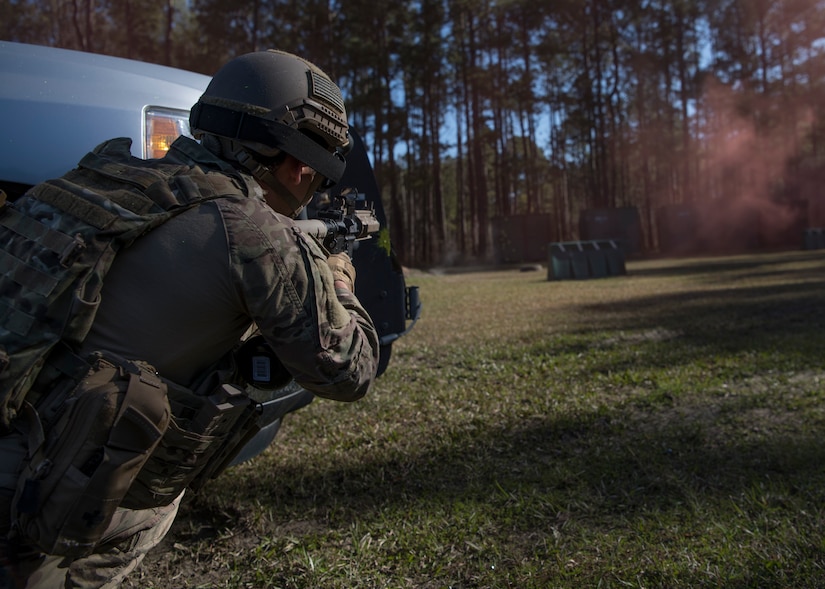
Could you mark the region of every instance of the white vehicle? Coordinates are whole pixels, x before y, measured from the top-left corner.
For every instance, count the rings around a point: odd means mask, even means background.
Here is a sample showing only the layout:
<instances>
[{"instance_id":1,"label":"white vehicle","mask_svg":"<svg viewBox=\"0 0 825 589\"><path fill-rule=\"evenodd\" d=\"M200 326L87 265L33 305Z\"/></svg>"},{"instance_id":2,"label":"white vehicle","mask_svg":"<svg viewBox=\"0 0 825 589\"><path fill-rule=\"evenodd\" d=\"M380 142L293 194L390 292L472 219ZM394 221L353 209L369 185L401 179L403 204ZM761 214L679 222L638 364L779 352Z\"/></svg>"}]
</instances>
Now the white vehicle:
<instances>
[{"instance_id":1,"label":"white vehicle","mask_svg":"<svg viewBox=\"0 0 825 589\"><path fill-rule=\"evenodd\" d=\"M131 137L133 155L143 158L160 157L173 139L188 130L189 110L203 92L210 80L208 76L157 65L107 56L53 48L0 41L0 142L0 181L4 187L11 183L25 187L63 174L74 167L83 155L104 140L118 136Z\"/></svg>"}]
</instances>

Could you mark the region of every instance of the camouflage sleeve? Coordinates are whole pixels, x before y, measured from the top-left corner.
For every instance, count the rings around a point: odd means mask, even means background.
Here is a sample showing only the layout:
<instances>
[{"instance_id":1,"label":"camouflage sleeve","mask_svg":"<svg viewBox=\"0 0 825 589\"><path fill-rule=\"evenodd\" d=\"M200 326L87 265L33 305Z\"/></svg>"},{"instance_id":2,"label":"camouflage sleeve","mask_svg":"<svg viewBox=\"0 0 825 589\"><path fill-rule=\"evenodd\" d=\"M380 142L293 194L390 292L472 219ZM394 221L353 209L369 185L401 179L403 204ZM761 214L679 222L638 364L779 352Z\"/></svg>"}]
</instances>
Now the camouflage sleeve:
<instances>
[{"instance_id":1,"label":"camouflage sleeve","mask_svg":"<svg viewBox=\"0 0 825 589\"><path fill-rule=\"evenodd\" d=\"M300 386L323 397L345 401L357 400L366 393L377 372L379 348L378 336L371 318L354 295L347 290L336 290L324 251L314 240L301 232L292 221L271 211L263 202L253 198L222 201L220 206L226 228L232 265L237 274L238 285L251 318Z\"/></svg>"}]
</instances>

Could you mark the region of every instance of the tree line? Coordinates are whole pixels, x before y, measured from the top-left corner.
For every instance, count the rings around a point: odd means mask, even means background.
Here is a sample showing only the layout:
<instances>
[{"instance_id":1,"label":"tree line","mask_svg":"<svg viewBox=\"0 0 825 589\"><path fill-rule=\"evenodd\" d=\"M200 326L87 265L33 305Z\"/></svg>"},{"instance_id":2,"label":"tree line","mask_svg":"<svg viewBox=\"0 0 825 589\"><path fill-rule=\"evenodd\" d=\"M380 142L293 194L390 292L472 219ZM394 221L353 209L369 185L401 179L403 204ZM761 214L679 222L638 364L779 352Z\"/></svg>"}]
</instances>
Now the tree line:
<instances>
[{"instance_id":1,"label":"tree line","mask_svg":"<svg viewBox=\"0 0 825 589\"><path fill-rule=\"evenodd\" d=\"M494 226L505 216L544 215L549 221L547 241L577 240L582 210L635 206L641 217L645 248L657 248L657 209L677 203L694 203L714 212L742 200L765 206L777 216L801 203L820 203L824 176L823 115L825 96L825 0L419 0L404 2L349 0L0 0L0 38L122 56L211 74L233 55L273 47L303 55L326 70L342 87L351 121L367 142L390 221L393 241L405 265L421 265L490 260L495 254Z\"/></svg>"}]
</instances>

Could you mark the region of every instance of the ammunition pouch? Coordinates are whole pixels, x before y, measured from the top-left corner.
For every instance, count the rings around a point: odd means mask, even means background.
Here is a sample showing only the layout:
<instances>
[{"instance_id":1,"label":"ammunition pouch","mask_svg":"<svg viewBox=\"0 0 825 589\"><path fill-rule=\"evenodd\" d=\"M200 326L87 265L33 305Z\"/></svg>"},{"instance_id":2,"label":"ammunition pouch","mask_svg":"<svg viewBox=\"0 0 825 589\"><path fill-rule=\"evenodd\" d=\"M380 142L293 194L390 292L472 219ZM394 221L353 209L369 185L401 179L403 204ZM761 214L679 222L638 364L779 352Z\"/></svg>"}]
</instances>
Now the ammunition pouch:
<instances>
[{"instance_id":1,"label":"ammunition pouch","mask_svg":"<svg viewBox=\"0 0 825 589\"><path fill-rule=\"evenodd\" d=\"M66 377L54 383L54 388L37 401L37 409L27 402L22 405L29 431L29 455L22 468L12 506L13 530L44 553L77 558L91 553L108 527L117 508L142 509L170 505L187 486L196 491L230 465L233 458L259 429L260 405L235 386L222 383L229 373L219 370L209 373L194 391L160 378L150 364L128 361L106 351L93 354L84 377L75 379ZM210 394L196 394L202 390Z\"/></svg>"},{"instance_id":2,"label":"ammunition pouch","mask_svg":"<svg viewBox=\"0 0 825 589\"><path fill-rule=\"evenodd\" d=\"M231 384L221 384L208 395L197 395L189 390L167 382L172 413L172 419L162 439L141 470L121 505L128 508L143 508L169 505L187 486L196 492L209 480L216 477L228 467L234 457L259 429L260 405Z\"/></svg>"},{"instance_id":3,"label":"ammunition pouch","mask_svg":"<svg viewBox=\"0 0 825 589\"><path fill-rule=\"evenodd\" d=\"M148 364L124 360L112 354L97 353L92 356L89 371L60 403L60 409L44 434L40 417L29 403L24 404L30 435L29 458L24 464L13 501L12 514L13 529L45 553L75 557L88 555L102 536L136 476L160 440L171 418L166 386Z\"/></svg>"}]
</instances>

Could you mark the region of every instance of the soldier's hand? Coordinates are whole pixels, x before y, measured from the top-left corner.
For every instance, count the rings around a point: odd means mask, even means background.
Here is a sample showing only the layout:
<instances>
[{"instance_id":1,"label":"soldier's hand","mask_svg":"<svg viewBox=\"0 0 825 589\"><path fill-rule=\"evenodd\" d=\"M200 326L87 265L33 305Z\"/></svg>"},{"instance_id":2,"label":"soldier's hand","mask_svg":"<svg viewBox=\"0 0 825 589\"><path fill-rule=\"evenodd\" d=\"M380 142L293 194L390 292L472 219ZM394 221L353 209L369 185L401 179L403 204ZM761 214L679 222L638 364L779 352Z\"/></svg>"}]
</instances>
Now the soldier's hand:
<instances>
[{"instance_id":1,"label":"soldier's hand","mask_svg":"<svg viewBox=\"0 0 825 589\"><path fill-rule=\"evenodd\" d=\"M354 287L356 275L355 269L349 256L345 253L332 254L328 257L327 262L332 272L335 283L342 282L350 291L354 292Z\"/></svg>"}]
</instances>

